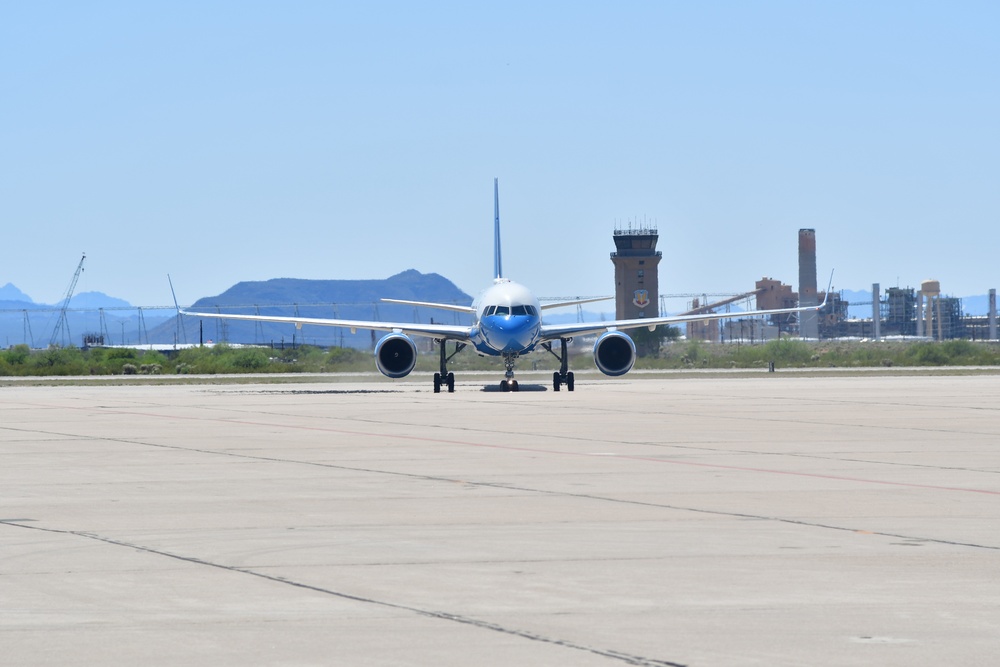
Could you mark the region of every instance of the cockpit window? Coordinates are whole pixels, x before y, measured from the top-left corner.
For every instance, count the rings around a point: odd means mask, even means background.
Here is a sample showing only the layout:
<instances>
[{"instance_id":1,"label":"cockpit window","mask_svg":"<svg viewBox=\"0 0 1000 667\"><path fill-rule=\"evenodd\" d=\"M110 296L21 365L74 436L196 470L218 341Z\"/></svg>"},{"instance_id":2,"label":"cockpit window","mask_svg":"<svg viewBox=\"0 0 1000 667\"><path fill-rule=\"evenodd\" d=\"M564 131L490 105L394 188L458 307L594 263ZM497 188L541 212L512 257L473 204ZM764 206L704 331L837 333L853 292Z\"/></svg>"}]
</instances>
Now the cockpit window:
<instances>
[{"instance_id":1,"label":"cockpit window","mask_svg":"<svg viewBox=\"0 0 1000 667\"><path fill-rule=\"evenodd\" d=\"M492 305L486 307L483 312L483 317L495 316L526 316L537 316L537 311L534 306L528 305L517 305L513 306L499 305Z\"/></svg>"}]
</instances>

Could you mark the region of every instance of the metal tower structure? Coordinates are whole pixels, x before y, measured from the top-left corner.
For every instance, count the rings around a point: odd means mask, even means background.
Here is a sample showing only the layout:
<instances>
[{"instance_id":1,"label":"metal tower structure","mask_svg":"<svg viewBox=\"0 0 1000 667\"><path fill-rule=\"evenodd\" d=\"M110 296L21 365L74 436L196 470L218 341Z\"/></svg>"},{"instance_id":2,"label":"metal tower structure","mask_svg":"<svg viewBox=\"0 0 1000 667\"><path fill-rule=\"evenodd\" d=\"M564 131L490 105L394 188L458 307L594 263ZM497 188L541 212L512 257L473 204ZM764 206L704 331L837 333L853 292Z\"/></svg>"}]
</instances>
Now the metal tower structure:
<instances>
[{"instance_id":1,"label":"metal tower structure","mask_svg":"<svg viewBox=\"0 0 1000 667\"><path fill-rule=\"evenodd\" d=\"M67 310L71 299L80 276L83 271L83 266L86 255L83 253L61 306L59 318L53 331L49 344L50 346L54 346L59 338L61 333L65 328L66 338L71 341L71 335L68 323L67 314Z\"/></svg>"}]
</instances>

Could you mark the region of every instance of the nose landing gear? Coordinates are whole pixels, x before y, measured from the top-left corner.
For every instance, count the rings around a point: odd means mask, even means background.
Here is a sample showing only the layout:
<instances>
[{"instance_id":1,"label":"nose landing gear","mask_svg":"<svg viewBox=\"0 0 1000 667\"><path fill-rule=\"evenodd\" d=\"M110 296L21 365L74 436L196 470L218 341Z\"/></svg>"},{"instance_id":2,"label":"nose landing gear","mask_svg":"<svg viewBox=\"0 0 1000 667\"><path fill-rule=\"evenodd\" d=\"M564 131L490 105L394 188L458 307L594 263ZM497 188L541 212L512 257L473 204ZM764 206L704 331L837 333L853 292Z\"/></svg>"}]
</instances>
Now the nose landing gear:
<instances>
[{"instance_id":1,"label":"nose landing gear","mask_svg":"<svg viewBox=\"0 0 1000 667\"><path fill-rule=\"evenodd\" d=\"M505 368L505 379L500 384L500 388L502 392L519 391L518 382L513 379L515 362L518 356L518 353L505 353L503 356Z\"/></svg>"}]
</instances>

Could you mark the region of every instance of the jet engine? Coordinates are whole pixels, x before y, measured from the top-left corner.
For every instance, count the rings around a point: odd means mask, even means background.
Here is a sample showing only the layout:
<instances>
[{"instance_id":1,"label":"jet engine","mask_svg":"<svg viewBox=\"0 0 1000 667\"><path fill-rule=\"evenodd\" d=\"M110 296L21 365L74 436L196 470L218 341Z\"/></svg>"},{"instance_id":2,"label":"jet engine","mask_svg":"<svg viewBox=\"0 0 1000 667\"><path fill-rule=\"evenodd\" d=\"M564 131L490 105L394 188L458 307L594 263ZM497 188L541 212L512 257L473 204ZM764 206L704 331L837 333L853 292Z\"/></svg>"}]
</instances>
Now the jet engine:
<instances>
[{"instance_id":1,"label":"jet engine","mask_svg":"<svg viewBox=\"0 0 1000 667\"><path fill-rule=\"evenodd\" d=\"M391 378L402 378L409 374L415 366L417 354L416 346L409 337L401 333L392 333L381 338L375 347L375 355L377 368L383 374Z\"/></svg>"},{"instance_id":2,"label":"jet engine","mask_svg":"<svg viewBox=\"0 0 1000 667\"><path fill-rule=\"evenodd\" d=\"M599 337L595 344L593 352L594 360L597 367L602 373L611 376L619 376L628 372L632 367L636 357L636 349L634 343L630 337L624 333L617 331L608 331Z\"/></svg>"}]
</instances>

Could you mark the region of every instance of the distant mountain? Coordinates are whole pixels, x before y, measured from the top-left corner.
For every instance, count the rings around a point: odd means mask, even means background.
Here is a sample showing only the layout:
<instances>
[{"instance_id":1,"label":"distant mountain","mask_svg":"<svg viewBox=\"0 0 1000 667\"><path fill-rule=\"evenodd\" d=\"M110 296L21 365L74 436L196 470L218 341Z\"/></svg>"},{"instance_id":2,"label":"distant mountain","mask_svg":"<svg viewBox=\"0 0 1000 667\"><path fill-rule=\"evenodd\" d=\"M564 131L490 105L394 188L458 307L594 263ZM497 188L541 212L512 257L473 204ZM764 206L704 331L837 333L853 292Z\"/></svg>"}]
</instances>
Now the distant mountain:
<instances>
[{"instance_id":1,"label":"distant mountain","mask_svg":"<svg viewBox=\"0 0 1000 667\"><path fill-rule=\"evenodd\" d=\"M55 342L60 345L81 345L85 334L103 334L109 344L146 342L146 331L173 315L172 311L147 311L141 314L126 301L97 292L82 293L72 298L65 324L60 325L60 304L41 304L32 302L29 298L11 285L0 289L0 346L6 347L23 343L40 349L49 345L55 332ZM12 296L21 300L6 300Z\"/></svg>"},{"instance_id":2,"label":"distant mountain","mask_svg":"<svg viewBox=\"0 0 1000 667\"><path fill-rule=\"evenodd\" d=\"M18 302L29 303L33 303L32 299L27 295L22 292L15 286L11 283L8 283L0 288L0 301Z\"/></svg>"},{"instance_id":3,"label":"distant mountain","mask_svg":"<svg viewBox=\"0 0 1000 667\"><path fill-rule=\"evenodd\" d=\"M70 304L70 308L85 308L90 309L113 308L131 308L131 304L127 301L109 296L101 292L86 292L72 296Z\"/></svg>"},{"instance_id":4,"label":"distant mountain","mask_svg":"<svg viewBox=\"0 0 1000 667\"><path fill-rule=\"evenodd\" d=\"M280 278L263 281L240 282L219 295L200 299L193 305L193 309L220 306L238 306L284 304L334 303L347 305L362 304L369 306L383 297L450 303L471 304L472 298L439 274L424 274L411 269L385 279L363 280L316 280Z\"/></svg>"},{"instance_id":5,"label":"distant mountain","mask_svg":"<svg viewBox=\"0 0 1000 667\"><path fill-rule=\"evenodd\" d=\"M241 282L217 296L199 299L191 308L210 310L222 309L230 312L287 315L298 314L309 317L391 321L460 323L472 320L456 312L380 302L382 297L469 305L473 299L441 275L409 270L382 280L310 280L282 278L265 281ZM204 322L202 332L198 318L184 317L181 326L171 310L132 308L128 302L99 292L88 292L74 296L67 316L70 334L59 333L56 342L62 345L81 345L84 333L102 334L108 344L129 344L198 342L200 333L207 339L240 343L258 343L291 344L293 340L312 344L368 347L372 342L371 331L350 331L332 327L308 326L298 332L293 325L213 320ZM59 305L36 304L11 284L0 289L0 345L7 346L24 342L37 348L47 346L57 326Z\"/></svg>"},{"instance_id":6,"label":"distant mountain","mask_svg":"<svg viewBox=\"0 0 1000 667\"><path fill-rule=\"evenodd\" d=\"M282 315L396 322L435 322L452 324L470 322L472 318L453 311L379 302L381 298L387 298L467 305L474 300L450 281L436 273L424 274L411 269L385 279L365 280L313 280L286 278L241 282L218 295L197 300L189 309L209 311L219 310L242 314ZM310 344L367 347L372 344L372 333L367 330L350 331L338 328L307 325L299 332L292 324L206 319L184 316L179 327L176 316L150 331L150 342L163 343L208 340L238 343L291 344L293 340Z\"/></svg>"}]
</instances>

